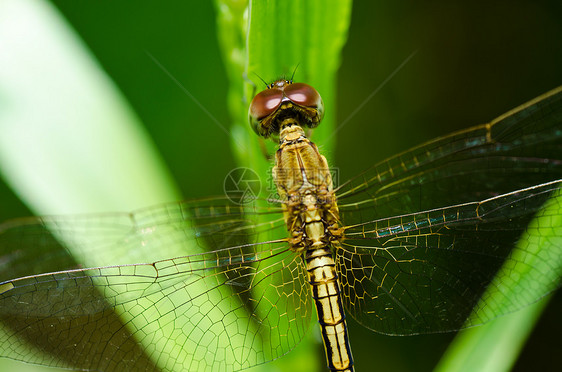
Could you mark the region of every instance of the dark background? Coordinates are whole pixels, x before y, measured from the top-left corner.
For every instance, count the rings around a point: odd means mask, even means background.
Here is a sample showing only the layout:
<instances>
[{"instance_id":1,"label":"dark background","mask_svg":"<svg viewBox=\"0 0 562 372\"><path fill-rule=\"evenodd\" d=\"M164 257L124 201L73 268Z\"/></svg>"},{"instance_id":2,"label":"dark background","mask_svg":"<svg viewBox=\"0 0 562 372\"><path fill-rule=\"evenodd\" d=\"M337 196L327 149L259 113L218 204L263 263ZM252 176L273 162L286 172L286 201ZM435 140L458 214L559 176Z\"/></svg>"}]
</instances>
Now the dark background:
<instances>
[{"instance_id":1,"label":"dark background","mask_svg":"<svg viewBox=\"0 0 562 372\"><path fill-rule=\"evenodd\" d=\"M562 6L558 1L475 1L457 4L447 1L425 2L399 2L355 1L348 42L343 51L343 61L339 76L337 106L327 110L337 110L338 123L344 122L365 98L375 90L413 51L418 52L339 132L334 156L342 181L386 157L425 141L452 131L488 121L510 109L562 84ZM152 54L226 127L230 121L226 108L227 81L216 38L213 3L209 1L180 2L154 5L147 1L110 3L53 1L79 34L137 112L155 142L186 198L221 194L224 176L235 166L229 148L231 139L156 66L146 53ZM432 370L453 335L406 337L379 336L349 321L351 340L358 370L426 371ZM553 301L529 340L514 370L548 370L559 365L562 302L559 294ZM30 214L4 184L0 184L0 220ZM188 164L185 159L200 159Z\"/></svg>"}]
</instances>

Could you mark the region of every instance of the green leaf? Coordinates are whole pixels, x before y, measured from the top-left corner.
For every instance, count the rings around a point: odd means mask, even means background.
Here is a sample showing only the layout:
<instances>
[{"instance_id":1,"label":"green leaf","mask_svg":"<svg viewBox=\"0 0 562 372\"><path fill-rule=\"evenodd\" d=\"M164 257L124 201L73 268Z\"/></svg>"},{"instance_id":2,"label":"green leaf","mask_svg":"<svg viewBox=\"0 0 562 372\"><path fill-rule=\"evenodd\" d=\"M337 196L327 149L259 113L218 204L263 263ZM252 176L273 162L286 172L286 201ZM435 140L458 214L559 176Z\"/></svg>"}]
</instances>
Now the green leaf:
<instances>
[{"instance_id":1,"label":"green leaf","mask_svg":"<svg viewBox=\"0 0 562 372\"><path fill-rule=\"evenodd\" d=\"M486 312L505 313L502 309L503 304L510 304L530 288L534 288L537 293L548 293L556 289L562 270L559 252L562 242L562 216L559 212L562 208L562 196L560 191L547 202L542 211L529 225L519 244L526 246L516 247L512 254L518 261L525 263L526 270L505 266L498 273L473 314L472 319L486 318ZM526 340L547 304L550 295L538 302L514 313L496 319L482 326L471 328L460 332L442 358L435 370L451 372L488 371L492 372L509 371L514 364ZM542 273L539 277L533 273ZM489 310L491 304L494 308Z\"/></svg>"},{"instance_id":2,"label":"green leaf","mask_svg":"<svg viewBox=\"0 0 562 372\"><path fill-rule=\"evenodd\" d=\"M0 128L4 134L0 137L0 164L3 175L22 199L38 214L105 212L112 210L126 211L168 201L177 200L180 196L170 174L140 121L125 99L82 43L72 32L62 17L48 4L40 2L13 2L3 2L0 17L0 70L1 92Z\"/></svg>"},{"instance_id":3,"label":"green leaf","mask_svg":"<svg viewBox=\"0 0 562 372\"><path fill-rule=\"evenodd\" d=\"M0 165L4 177L19 196L36 214L49 214L127 211L154 204L181 199L179 192L142 124L125 99L57 11L45 2L11 2L0 3L0 80L1 84L0 137ZM95 254L83 254L86 248L69 244L72 236L58 236L87 268L131 263L127 257L116 257L109 244L93 247ZM50 354L43 357L37 350L26 352L24 341L13 346L14 358L30 353L37 356L33 361L56 365L66 365ZM183 256L187 252L163 247L161 251L142 256L134 252L136 262L151 262L157 259ZM121 320L137 329L159 326L148 319L135 318L126 308L121 310ZM166 351L169 346L162 337L158 346L160 351ZM156 346L146 339L140 340L148 350ZM153 362L161 366L167 363L165 357ZM168 335L169 329L162 327L161 332ZM200 248L193 246L195 253Z\"/></svg>"}]
</instances>

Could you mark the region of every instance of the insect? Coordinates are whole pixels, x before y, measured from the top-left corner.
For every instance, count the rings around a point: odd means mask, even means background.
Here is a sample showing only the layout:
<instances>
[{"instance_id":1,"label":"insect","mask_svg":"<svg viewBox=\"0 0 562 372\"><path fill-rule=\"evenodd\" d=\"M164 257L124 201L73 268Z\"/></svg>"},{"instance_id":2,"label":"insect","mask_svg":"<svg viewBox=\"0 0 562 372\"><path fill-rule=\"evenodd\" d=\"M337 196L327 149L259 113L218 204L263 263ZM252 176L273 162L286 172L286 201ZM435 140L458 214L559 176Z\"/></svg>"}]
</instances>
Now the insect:
<instances>
[{"instance_id":1,"label":"insect","mask_svg":"<svg viewBox=\"0 0 562 372\"><path fill-rule=\"evenodd\" d=\"M551 274L562 255L559 244L562 228L557 220L561 213L562 149L562 88L558 88L486 124L431 141L382 162L341 185L333 186L325 159L305 135L302 126L318 126L323 110L320 96L310 85L280 80L255 97L250 113L255 131L266 137L279 132L280 146L274 173L279 199L240 205L223 196L161 205L131 213L64 217L40 217L10 221L0 224L0 316L5 330L0 336L0 355L40 364L100 371L143 370L240 370L281 357L296 346L309 327L314 303L320 320L329 366L336 370L353 370L352 353L345 325L345 315L353 317L361 324L380 333L402 335L451 331L480 324L533 302L559 287L560 277ZM538 291L531 284L501 307L486 295L488 290L501 289L503 282L516 281L526 271L547 285ZM87 258L103 246L114 255L103 259L115 266L87 267ZM130 251L155 256L154 262L133 264ZM162 259L174 247L196 254Z\"/></svg>"}]
</instances>

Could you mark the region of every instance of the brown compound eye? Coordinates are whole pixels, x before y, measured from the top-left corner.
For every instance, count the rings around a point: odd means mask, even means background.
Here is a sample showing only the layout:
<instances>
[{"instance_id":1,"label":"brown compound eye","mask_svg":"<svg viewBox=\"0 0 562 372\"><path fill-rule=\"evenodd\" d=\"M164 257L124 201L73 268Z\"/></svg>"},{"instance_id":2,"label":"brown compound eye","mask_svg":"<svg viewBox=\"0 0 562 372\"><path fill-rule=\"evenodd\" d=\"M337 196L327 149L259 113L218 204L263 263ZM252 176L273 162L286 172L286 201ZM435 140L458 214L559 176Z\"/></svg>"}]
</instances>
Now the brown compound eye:
<instances>
[{"instance_id":1,"label":"brown compound eye","mask_svg":"<svg viewBox=\"0 0 562 372\"><path fill-rule=\"evenodd\" d=\"M253 99L250 106L250 115L254 117L258 120L260 120L272 114L280 105L282 101L283 95L282 90L273 88L265 90L256 95Z\"/></svg>"},{"instance_id":2,"label":"brown compound eye","mask_svg":"<svg viewBox=\"0 0 562 372\"><path fill-rule=\"evenodd\" d=\"M303 83L294 83L289 85L285 86L284 92L286 97L290 99L293 102L301 106L312 108L320 108L322 105L322 100L318 92L311 86L307 84Z\"/></svg>"},{"instance_id":3,"label":"brown compound eye","mask_svg":"<svg viewBox=\"0 0 562 372\"><path fill-rule=\"evenodd\" d=\"M280 89L275 87L263 91L257 94L252 101L249 108L249 117L252 128L256 133L262 135L260 128L260 122L265 118L274 113L278 109L282 102L283 96L283 91Z\"/></svg>"}]
</instances>

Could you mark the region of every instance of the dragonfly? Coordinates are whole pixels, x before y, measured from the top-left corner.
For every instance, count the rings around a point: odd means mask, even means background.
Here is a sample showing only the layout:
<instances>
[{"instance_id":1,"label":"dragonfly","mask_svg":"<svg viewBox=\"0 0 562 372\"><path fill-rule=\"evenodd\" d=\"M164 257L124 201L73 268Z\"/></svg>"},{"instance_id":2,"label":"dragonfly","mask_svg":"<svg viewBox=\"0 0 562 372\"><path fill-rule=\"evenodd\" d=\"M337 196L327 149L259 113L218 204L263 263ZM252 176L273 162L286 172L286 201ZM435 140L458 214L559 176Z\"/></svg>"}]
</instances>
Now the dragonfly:
<instances>
[{"instance_id":1,"label":"dragonfly","mask_svg":"<svg viewBox=\"0 0 562 372\"><path fill-rule=\"evenodd\" d=\"M333 370L354 370L344 316L350 316L366 328L388 335L409 335L453 331L481 324L537 301L560 286L562 198L562 87L557 88L489 122L439 138L380 162L341 185L332 186L326 160L299 128L317 126L324 110L320 96L310 85L280 80L258 94L249 113L254 130L263 136L280 137L274 176L279 196L242 205L225 196L163 204L129 213L39 217L11 220L0 224L0 356L37 364L96 371L240 371L281 357L293 350L309 329L314 305L322 329L328 365ZM501 291L527 273L536 280L500 303L488 293ZM290 134L283 135L283 121L293 120ZM316 186L308 193L295 193L303 184ZM294 167L291 159L308 159ZM90 265L92 256L104 265ZM308 166L314 157L316 168ZM186 255L171 255L179 250Z\"/></svg>"}]
</instances>

